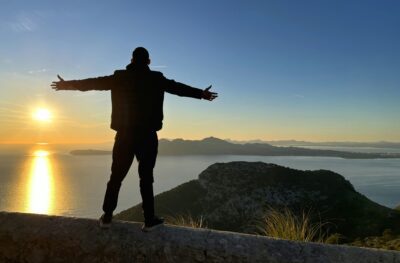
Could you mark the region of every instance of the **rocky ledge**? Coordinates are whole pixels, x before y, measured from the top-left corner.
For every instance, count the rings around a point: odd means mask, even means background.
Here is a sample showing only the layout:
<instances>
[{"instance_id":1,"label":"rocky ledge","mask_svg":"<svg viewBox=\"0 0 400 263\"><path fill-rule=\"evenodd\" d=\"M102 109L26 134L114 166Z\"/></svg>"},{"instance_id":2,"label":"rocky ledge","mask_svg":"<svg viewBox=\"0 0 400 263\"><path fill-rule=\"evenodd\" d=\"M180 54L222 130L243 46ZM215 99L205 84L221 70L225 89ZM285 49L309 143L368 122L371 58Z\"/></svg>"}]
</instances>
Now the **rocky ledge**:
<instances>
[{"instance_id":1,"label":"rocky ledge","mask_svg":"<svg viewBox=\"0 0 400 263\"><path fill-rule=\"evenodd\" d=\"M315 262L329 263L333 262L352 263L384 262L393 263L400 262L400 252L321 244L290 241L237 233L179 227L166 225L150 233L142 233L140 223L118 221L114 222L111 229L103 230L98 227L97 220L55 216L0 212L0 262L146 262L272 262L276 263Z\"/></svg>"}]
</instances>

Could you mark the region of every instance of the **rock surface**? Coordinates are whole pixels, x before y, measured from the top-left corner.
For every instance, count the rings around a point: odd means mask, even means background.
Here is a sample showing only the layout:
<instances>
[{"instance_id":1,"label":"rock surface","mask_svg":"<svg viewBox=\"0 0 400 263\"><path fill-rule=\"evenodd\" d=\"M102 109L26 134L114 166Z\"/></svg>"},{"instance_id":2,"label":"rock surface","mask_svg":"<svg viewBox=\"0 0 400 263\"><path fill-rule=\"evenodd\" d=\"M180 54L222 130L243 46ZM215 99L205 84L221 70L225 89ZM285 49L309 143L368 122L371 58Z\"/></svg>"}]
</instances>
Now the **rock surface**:
<instances>
[{"instance_id":1,"label":"rock surface","mask_svg":"<svg viewBox=\"0 0 400 263\"><path fill-rule=\"evenodd\" d=\"M150 233L142 233L141 224L137 223L118 221L114 222L111 229L103 230L98 227L96 220L53 216L0 212L0 262L135 262L269 262L273 263L320 262L365 263L380 262L395 263L400 262L400 252L358 248L354 247L329 245L281 240L258 236L201 229L196 229L168 226L164 226Z\"/></svg>"}]
</instances>

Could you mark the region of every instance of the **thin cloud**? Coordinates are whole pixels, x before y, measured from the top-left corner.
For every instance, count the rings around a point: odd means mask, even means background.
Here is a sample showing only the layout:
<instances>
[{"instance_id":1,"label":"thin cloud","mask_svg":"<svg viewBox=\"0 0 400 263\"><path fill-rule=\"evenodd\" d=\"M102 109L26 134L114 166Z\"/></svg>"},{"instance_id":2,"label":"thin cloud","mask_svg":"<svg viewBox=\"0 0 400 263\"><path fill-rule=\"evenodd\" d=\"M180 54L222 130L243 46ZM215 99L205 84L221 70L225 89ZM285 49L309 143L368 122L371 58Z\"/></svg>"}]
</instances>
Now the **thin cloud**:
<instances>
[{"instance_id":1,"label":"thin cloud","mask_svg":"<svg viewBox=\"0 0 400 263\"><path fill-rule=\"evenodd\" d=\"M157 65L153 66L149 66L152 68L167 68L167 66L165 65Z\"/></svg>"},{"instance_id":2,"label":"thin cloud","mask_svg":"<svg viewBox=\"0 0 400 263\"><path fill-rule=\"evenodd\" d=\"M43 69L35 70L31 70L27 72L30 74L38 74L48 72L48 70L44 68Z\"/></svg>"},{"instance_id":3,"label":"thin cloud","mask_svg":"<svg viewBox=\"0 0 400 263\"><path fill-rule=\"evenodd\" d=\"M44 14L38 11L34 11L29 13L26 12L22 12L16 16L14 21L6 22L5 25L8 29L18 33L23 32L31 32L36 31L39 27L38 22L42 19L44 18Z\"/></svg>"},{"instance_id":4,"label":"thin cloud","mask_svg":"<svg viewBox=\"0 0 400 263\"><path fill-rule=\"evenodd\" d=\"M11 30L12 30L15 32L31 32L37 29L37 26L30 17L23 15L25 16L19 16L17 20L18 21L8 23L9 26Z\"/></svg>"}]
</instances>

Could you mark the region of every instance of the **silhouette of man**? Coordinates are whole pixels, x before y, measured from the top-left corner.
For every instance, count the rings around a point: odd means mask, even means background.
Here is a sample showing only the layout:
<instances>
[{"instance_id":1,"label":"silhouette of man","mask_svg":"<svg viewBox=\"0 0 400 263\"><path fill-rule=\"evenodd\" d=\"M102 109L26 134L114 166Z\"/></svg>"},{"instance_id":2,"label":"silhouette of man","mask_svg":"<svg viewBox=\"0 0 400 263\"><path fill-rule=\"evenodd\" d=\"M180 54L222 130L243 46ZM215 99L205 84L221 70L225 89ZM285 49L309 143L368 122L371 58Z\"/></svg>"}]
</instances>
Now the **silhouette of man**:
<instances>
[{"instance_id":1,"label":"silhouette of man","mask_svg":"<svg viewBox=\"0 0 400 263\"><path fill-rule=\"evenodd\" d=\"M99 220L100 227L107 228L111 225L113 213L117 205L119 191L123 180L128 172L135 156L138 162L138 171L140 179L140 191L142 199L142 205L145 222L142 231L149 231L163 224L163 219L156 216L154 211L153 176L153 170L156 161L158 145L157 131L162 129L164 92L182 96L212 101L219 94L209 91L210 86L204 90L196 88L165 78L161 72L153 71L149 69L150 60L148 51L141 46L133 50L131 62L124 70L116 70L113 75L86 79L65 81L58 75L59 81L52 82L51 87L56 90L78 90L82 91L97 90L111 90L112 108L111 128L116 131L115 141L113 148L111 174L108 182L103 204L103 214Z\"/></svg>"}]
</instances>

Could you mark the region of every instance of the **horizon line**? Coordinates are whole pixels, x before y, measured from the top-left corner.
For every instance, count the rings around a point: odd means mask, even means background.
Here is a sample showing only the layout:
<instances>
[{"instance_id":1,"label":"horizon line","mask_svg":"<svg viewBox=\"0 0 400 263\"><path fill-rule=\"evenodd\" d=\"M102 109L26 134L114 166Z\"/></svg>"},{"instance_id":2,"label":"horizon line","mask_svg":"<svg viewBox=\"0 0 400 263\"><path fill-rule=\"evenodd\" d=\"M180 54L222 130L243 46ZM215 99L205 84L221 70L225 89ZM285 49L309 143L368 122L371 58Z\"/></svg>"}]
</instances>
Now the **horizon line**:
<instances>
[{"instance_id":1,"label":"horizon line","mask_svg":"<svg viewBox=\"0 0 400 263\"><path fill-rule=\"evenodd\" d=\"M171 138L163 137L158 140L179 140L177 139L185 140L200 141L209 138L214 138L226 141L228 142L239 143L253 142L256 141L268 143L269 142L295 142L316 143L369 143L367 144L376 143L389 143L400 144L400 141L379 140L367 141L338 140L326 141L328 140L319 141L299 139L280 139L276 140L258 139L260 138L252 139L241 139L221 138L213 136L208 136L200 139L190 138L181 138L177 137L175 138ZM9 142L5 141L0 141L0 145L53 145L57 144L60 145L83 144L111 144L115 141L108 141L84 142L80 141L64 142L46 142L40 141L42 142L22 141L13 141Z\"/></svg>"}]
</instances>

